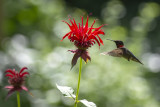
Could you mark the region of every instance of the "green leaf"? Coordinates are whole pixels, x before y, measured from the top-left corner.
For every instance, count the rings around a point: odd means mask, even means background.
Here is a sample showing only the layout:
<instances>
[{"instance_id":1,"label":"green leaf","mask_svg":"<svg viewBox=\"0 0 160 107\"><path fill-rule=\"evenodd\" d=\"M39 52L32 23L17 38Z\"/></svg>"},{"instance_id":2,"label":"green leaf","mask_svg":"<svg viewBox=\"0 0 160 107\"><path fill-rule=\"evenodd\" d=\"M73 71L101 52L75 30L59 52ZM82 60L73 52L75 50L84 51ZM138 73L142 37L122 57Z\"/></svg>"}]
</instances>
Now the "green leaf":
<instances>
[{"instance_id":1,"label":"green leaf","mask_svg":"<svg viewBox=\"0 0 160 107\"><path fill-rule=\"evenodd\" d=\"M73 98L75 101L76 96L74 95L74 91L72 87L64 86L59 86L57 83L56 85L57 87L64 96L67 97Z\"/></svg>"},{"instance_id":2,"label":"green leaf","mask_svg":"<svg viewBox=\"0 0 160 107\"><path fill-rule=\"evenodd\" d=\"M85 99L81 100L78 100L85 105L87 107L96 107L96 104L92 102L90 102Z\"/></svg>"}]
</instances>

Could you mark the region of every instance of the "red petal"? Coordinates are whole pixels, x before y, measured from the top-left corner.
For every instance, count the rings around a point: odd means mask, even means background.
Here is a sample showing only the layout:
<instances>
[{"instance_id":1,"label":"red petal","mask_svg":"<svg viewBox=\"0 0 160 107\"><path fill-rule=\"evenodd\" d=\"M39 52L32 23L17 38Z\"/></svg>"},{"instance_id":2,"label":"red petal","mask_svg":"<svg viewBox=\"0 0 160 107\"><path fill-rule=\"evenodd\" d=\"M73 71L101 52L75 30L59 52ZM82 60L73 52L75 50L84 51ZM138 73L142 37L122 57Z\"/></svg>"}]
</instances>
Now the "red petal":
<instances>
[{"instance_id":1,"label":"red petal","mask_svg":"<svg viewBox=\"0 0 160 107\"><path fill-rule=\"evenodd\" d=\"M69 24L68 22L64 21L62 22L65 22L69 27L71 31L72 29L72 28Z\"/></svg>"},{"instance_id":2,"label":"red petal","mask_svg":"<svg viewBox=\"0 0 160 107\"><path fill-rule=\"evenodd\" d=\"M61 41L63 41L63 39L64 39L72 32L67 33L65 36L64 35Z\"/></svg>"},{"instance_id":3,"label":"red petal","mask_svg":"<svg viewBox=\"0 0 160 107\"><path fill-rule=\"evenodd\" d=\"M101 25L100 27L96 28L95 29L92 33L96 34L97 31L98 33L101 28L102 27L105 25Z\"/></svg>"},{"instance_id":4,"label":"red petal","mask_svg":"<svg viewBox=\"0 0 160 107\"><path fill-rule=\"evenodd\" d=\"M87 51L83 51L82 55L81 53L81 58L87 63L88 60L92 60L91 59L88 52Z\"/></svg>"},{"instance_id":5,"label":"red petal","mask_svg":"<svg viewBox=\"0 0 160 107\"><path fill-rule=\"evenodd\" d=\"M6 100L13 94L13 92L17 91L15 90L17 89L13 88L11 89L10 89L7 95Z\"/></svg>"},{"instance_id":6,"label":"red petal","mask_svg":"<svg viewBox=\"0 0 160 107\"><path fill-rule=\"evenodd\" d=\"M86 24L84 29L84 33L86 33L88 29L88 21L89 17L87 17L87 19Z\"/></svg>"},{"instance_id":7,"label":"red petal","mask_svg":"<svg viewBox=\"0 0 160 107\"><path fill-rule=\"evenodd\" d=\"M101 44L104 45L102 40L97 34L97 36L99 39Z\"/></svg>"},{"instance_id":8,"label":"red petal","mask_svg":"<svg viewBox=\"0 0 160 107\"><path fill-rule=\"evenodd\" d=\"M94 31L93 34L96 35L100 34L104 35L105 33L101 30L97 31Z\"/></svg>"},{"instance_id":9,"label":"red petal","mask_svg":"<svg viewBox=\"0 0 160 107\"><path fill-rule=\"evenodd\" d=\"M79 50L67 50L73 53L75 53Z\"/></svg>"},{"instance_id":10,"label":"red petal","mask_svg":"<svg viewBox=\"0 0 160 107\"><path fill-rule=\"evenodd\" d=\"M71 69L76 65L78 58L82 55L80 54L82 53L79 52L75 53L72 59L72 63L70 64L72 64Z\"/></svg>"},{"instance_id":11,"label":"red petal","mask_svg":"<svg viewBox=\"0 0 160 107\"><path fill-rule=\"evenodd\" d=\"M20 77L23 77L28 74L29 76L29 73L27 72L25 72L21 74Z\"/></svg>"},{"instance_id":12,"label":"red petal","mask_svg":"<svg viewBox=\"0 0 160 107\"><path fill-rule=\"evenodd\" d=\"M15 87L11 86L6 86L3 88L12 89Z\"/></svg>"},{"instance_id":13,"label":"red petal","mask_svg":"<svg viewBox=\"0 0 160 107\"><path fill-rule=\"evenodd\" d=\"M100 47L100 44L97 38L93 35L92 34L89 38L89 39L93 39L96 40L96 41Z\"/></svg>"},{"instance_id":14,"label":"red petal","mask_svg":"<svg viewBox=\"0 0 160 107\"><path fill-rule=\"evenodd\" d=\"M69 34L68 37L68 39L70 39L72 34Z\"/></svg>"},{"instance_id":15,"label":"red petal","mask_svg":"<svg viewBox=\"0 0 160 107\"><path fill-rule=\"evenodd\" d=\"M91 28L93 28L93 25L94 25L96 21L94 20L93 24L92 23Z\"/></svg>"},{"instance_id":16,"label":"red petal","mask_svg":"<svg viewBox=\"0 0 160 107\"><path fill-rule=\"evenodd\" d=\"M4 76L8 77L6 76L13 78L11 77L15 77L11 74L7 74Z\"/></svg>"},{"instance_id":17,"label":"red petal","mask_svg":"<svg viewBox=\"0 0 160 107\"><path fill-rule=\"evenodd\" d=\"M99 34L105 35L104 31L99 31Z\"/></svg>"},{"instance_id":18,"label":"red petal","mask_svg":"<svg viewBox=\"0 0 160 107\"><path fill-rule=\"evenodd\" d=\"M100 47L100 44L97 38L95 36L94 38Z\"/></svg>"},{"instance_id":19,"label":"red petal","mask_svg":"<svg viewBox=\"0 0 160 107\"><path fill-rule=\"evenodd\" d=\"M23 67L20 71L19 74L21 74L25 69L29 69L27 67Z\"/></svg>"},{"instance_id":20,"label":"red petal","mask_svg":"<svg viewBox=\"0 0 160 107\"><path fill-rule=\"evenodd\" d=\"M83 15L81 19L82 21L82 28L83 26Z\"/></svg>"},{"instance_id":21,"label":"red petal","mask_svg":"<svg viewBox=\"0 0 160 107\"><path fill-rule=\"evenodd\" d=\"M73 28L70 30L75 32L73 33L77 33L78 32L78 28L74 18L73 17L73 21L70 19L69 19L72 25L71 27ZM73 22L74 20L74 24Z\"/></svg>"},{"instance_id":22,"label":"red petal","mask_svg":"<svg viewBox=\"0 0 160 107\"><path fill-rule=\"evenodd\" d=\"M78 27L75 21L75 19L73 19L74 23L76 29L78 29Z\"/></svg>"},{"instance_id":23,"label":"red petal","mask_svg":"<svg viewBox=\"0 0 160 107\"><path fill-rule=\"evenodd\" d=\"M100 28L104 26L105 25L101 25L101 26L95 29L95 30L99 30Z\"/></svg>"},{"instance_id":24,"label":"red petal","mask_svg":"<svg viewBox=\"0 0 160 107\"><path fill-rule=\"evenodd\" d=\"M28 88L24 86L21 86L22 89L28 92Z\"/></svg>"},{"instance_id":25,"label":"red petal","mask_svg":"<svg viewBox=\"0 0 160 107\"><path fill-rule=\"evenodd\" d=\"M71 37L71 40L74 41L74 40L79 41L79 39L75 36Z\"/></svg>"},{"instance_id":26,"label":"red petal","mask_svg":"<svg viewBox=\"0 0 160 107\"><path fill-rule=\"evenodd\" d=\"M30 92L29 92L27 87L23 86L21 86L22 89L26 91L32 96L34 95Z\"/></svg>"},{"instance_id":27,"label":"red petal","mask_svg":"<svg viewBox=\"0 0 160 107\"><path fill-rule=\"evenodd\" d=\"M4 72L6 73L10 73L14 75L15 75L15 71L13 71L10 69L9 69Z\"/></svg>"},{"instance_id":28,"label":"red petal","mask_svg":"<svg viewBox=\"0 0 160 107\"><path fill-rule=\"evenodd\" d=\"M78 23L79 25L79 30L81 28L80 25L80 23Z\"/></svg>"},{"instance_id":29,"label":"red petal","mask_svg":"<svg viewBox=\"0 0 160 107\"><path fill-rule=\"evenodd\" d=\"M69 19L72 25L71 28L72 26L71 30L74 30L72 29L76 26L75 25L71 19ZM73 18L73 20L74 20L74 19Z\"/></svg>"},{"instance_id":30,"label":"red petal","mask_svg":"<svg viewBox=\"0 0 160 107\"><path fill-rule=\"evenodd\" d=\"M93 28L93 26L95 22L95 19L93 23L91 26L91 28L89 28L88 34L90 34Z\"/></svg>"}]
</instances>

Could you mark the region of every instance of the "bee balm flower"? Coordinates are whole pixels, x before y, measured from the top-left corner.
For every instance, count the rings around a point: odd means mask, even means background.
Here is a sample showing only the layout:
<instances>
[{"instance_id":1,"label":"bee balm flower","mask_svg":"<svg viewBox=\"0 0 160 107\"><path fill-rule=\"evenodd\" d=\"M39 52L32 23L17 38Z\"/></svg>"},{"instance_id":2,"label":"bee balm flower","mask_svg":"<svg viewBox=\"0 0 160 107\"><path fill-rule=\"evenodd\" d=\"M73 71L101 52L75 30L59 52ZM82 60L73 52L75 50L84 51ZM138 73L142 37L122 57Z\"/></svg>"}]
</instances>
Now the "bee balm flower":
<instances>
[{"instance_id":1,"label":"bee balm flower","mask_svg":"<svg viewBox=\"0 0 160 107\"><path fill-rule=\"evenodd\" d=\"M11 70L11 69L6 70L5 73L8 73L4 76L9 77L8 80L8 81L10 85L9 86L5 86L6 89L10 89L9 90L8 94L6 98L7 98L11 95L14 93L12 92L24 90L28 92L28 90L26 86L24 86L25 81L25 77L30 74L27 72L22 72L27 69L27 67L23 67L20 71L20 72L15 71L15 69Z\"/></svg>"},{"instance_id":2,"label":"bee balm flower","mask_svg":"<svg viewBox=\"0 0 160 107\"><path fill-rule=\"evenodd\" d=\"M72 65L71 69L74 65L76 65L78 58L80 57L86 62L91 59L88 52L88 48L92 46L96 43L98 43L99 47L102 43L103 46L103 42L102 40L99 36L100 34L104 35L105 34L103 30L100 28L104 26L104 25L99 26L101 27L95 28L93 26L95 22L95 19L93 23L90 28L88 25L89 16L88 18L87 16L87 20L85 25L83 25L83 16L82 19L82 23L77 25L77 23L76 23L74 18L73 20L69 19L69 20L71 24L67 23L69 22L63 21L64 22L69 26L70 30L63 38L62 40L66 38L67 36L69 40L74 43L74 45L78 48L75 50L68 50L75 54L74 55L72 61Z\"/></svg>"}]
</instances>

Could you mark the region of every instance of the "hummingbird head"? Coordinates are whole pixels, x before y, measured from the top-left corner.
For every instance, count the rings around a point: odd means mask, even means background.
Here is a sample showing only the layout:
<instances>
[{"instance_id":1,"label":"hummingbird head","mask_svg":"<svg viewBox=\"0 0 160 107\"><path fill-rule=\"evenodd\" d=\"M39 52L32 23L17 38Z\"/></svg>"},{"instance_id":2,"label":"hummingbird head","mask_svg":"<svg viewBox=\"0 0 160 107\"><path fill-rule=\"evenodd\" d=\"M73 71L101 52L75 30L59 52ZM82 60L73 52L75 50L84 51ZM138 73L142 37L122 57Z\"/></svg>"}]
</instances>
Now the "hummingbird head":
<instances>
[{"instance_id":1,"label":"hummingbird head","mask_svg":"<svg viewBox=\"0 0 160 107\"><path fill-rule=\"evenodd\" d=\"M116 44L117 48L124 47L124 43L122 41L118 40L114 40L114 41Z\"/></svg>"},{"instance_id":2,"label":"hummingbird head","mask_svg":"<svg viewBox=\"0 0 160 107\"><path fill-rule=\"evenodd\" d=\"M123 41L119 40L114 40L106 39L112 41L116 43L117 48L124 47L124 45Z\"/></svg>"}]
</instances>

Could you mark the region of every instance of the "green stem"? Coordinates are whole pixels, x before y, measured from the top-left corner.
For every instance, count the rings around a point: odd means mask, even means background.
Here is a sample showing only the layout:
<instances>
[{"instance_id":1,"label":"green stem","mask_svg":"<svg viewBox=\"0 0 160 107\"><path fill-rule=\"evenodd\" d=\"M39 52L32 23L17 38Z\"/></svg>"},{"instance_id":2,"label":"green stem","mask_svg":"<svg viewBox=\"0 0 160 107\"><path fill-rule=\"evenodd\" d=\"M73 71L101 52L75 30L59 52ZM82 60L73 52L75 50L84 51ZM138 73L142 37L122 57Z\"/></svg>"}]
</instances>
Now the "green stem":
<instances>
[{"instance_id":1,"label":"green stem","mask_svg":"<svg viewBox=\"0 0 160 107\"><path fill-rule=\"evenodd\" d=\"M79 71L79 75L77 88L76 97L74 107L77 107L78 99L79 90L81 77L82 64L82 58L80 56L80 60Z\"/></svg>"},{"instance_id":2,"label":"green stem","mask_svg":"<svg viewBox=\"0 0 160 107\"><path fill-rule=\"evenodd\" d=\"M17 103L18 107L20 107L20 95L18 90L17 92Z\"/></svg>"}]
</instances>

